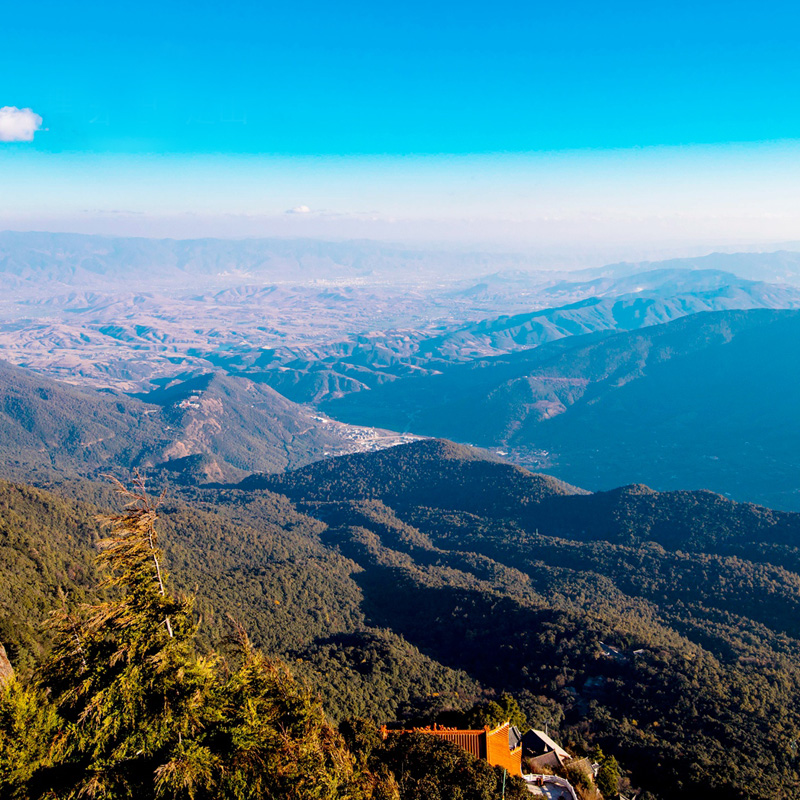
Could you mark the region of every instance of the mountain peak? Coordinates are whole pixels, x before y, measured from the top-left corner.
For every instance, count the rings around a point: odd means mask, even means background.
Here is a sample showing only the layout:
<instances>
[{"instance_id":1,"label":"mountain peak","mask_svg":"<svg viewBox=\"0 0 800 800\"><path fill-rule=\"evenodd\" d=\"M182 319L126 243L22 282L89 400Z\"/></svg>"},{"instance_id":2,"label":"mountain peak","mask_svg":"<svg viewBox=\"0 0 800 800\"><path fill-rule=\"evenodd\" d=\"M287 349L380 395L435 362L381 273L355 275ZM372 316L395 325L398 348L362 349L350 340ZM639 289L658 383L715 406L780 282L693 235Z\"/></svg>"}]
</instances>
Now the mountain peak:
<instances>
[{"instance_id":1,"label":"mountain peak","mask_svg":"<svg viewBox=\"0 0 800 800\"><path fill-rule=\"evenodd\" d=\"M415 442L391 448L392 454L401 459L408 457L434 460L457 461L485 461L499 463L505 463L503 459L486 450L469 445L459 444L446 439L424 439Z\"/></svg>"},{"instance_id":2,"label":"mountain peak","mask_svg":"<svg viewBox=\"0 0 800 800\"><path fill-rule=\"evenodd\" d=\"M478 514L505 509L512 517L525 508L553 497L584 492L549 476L532 473L525 469L502 461L489 453L447 441L431 439L397 446L376 452L355 454L319 461L297 470L279 475L253 475L241 482L239 488L247 490L265 489L314 502L335 502L342 499L379 500L388 503L412 504L423 507L458 510Z\"/></svg>"},{"instance_id":3,"label":"mountain peak","mask_svg":"<svg viewBox=\"0 0 800 800\"><path fill-rule=\"evenodd\" d=\"M646 485L640 483L636 483L620 487L617 491L619 494L628 495L655 495L659 493Z\"/></svg>"}]
</instances>

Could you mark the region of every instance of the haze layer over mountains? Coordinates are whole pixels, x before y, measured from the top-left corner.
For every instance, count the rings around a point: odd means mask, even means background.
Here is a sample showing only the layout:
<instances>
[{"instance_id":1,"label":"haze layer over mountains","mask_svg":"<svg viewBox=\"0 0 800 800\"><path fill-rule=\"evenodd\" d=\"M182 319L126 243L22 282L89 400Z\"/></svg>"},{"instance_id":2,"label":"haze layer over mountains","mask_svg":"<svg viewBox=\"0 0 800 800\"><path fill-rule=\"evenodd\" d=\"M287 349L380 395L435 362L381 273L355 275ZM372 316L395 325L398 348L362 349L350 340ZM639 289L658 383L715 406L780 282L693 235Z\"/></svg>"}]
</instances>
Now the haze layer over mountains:
<instances>
[{"instance_id":1,"label":"haze layer over mountains","mask_svg":"<svg viewBox=\"0 0 800 800\"><path fill-rule=\"evenodd\" d=\"M120 239L61 234L0 233L0 357L27 372L0 370L7 471L45 459L47 470L98 470L118 458L127 467L151 467L182 481L225 481L252 471L280 470L330 455L394 444L415 433L476 444L590 490L642 482L659 489L703 488L781 508L800 508L797 484L800 427L794 411L800 372L800 252L721 254L657 263L624 263L571 272L542 270L526 255L416 251L372 243Z\"/></svg>"}]
</instances>

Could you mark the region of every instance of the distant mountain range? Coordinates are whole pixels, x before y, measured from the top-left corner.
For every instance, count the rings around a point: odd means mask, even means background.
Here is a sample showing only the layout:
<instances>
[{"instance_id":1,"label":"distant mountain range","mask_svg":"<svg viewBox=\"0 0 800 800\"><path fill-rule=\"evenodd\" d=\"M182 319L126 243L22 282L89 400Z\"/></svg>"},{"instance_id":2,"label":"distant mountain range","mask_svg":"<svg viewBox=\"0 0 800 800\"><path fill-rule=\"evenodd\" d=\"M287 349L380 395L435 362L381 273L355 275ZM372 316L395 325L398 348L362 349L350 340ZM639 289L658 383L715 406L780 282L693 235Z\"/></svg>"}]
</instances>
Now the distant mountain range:
<instances>
[{"instance_id":1,"label":"distant mountain range","mask_svg":"<svg viewBox=\"0 0 800 800\"><path fill-rule=\"evenodd\" d=\"M536 346L565 337L608 330L634 330L671 321L687 315L708 311L767 308L775 309L800 308L800 289L745 280L725 272L674 270L662 269L616 280L597 280L588 284L562 283L542 290L542 294L550 296L585 294L586 298L566 306L546 308L525 314L486 320L467 325L444 336L421 343L420 350L444 358L459 358L508 353Z\"/></svg>"},{"instance_id":2,"label":"distant mountain range","mask_svg":"<svg viewBox=\"0 0 800 800\"><path fill-rule=\"evenodd\" d=\"M706 310L800 307L800 287L790 285L798 253L722 254L662 263L622 264L571 272L543 270L531 255L425 251L367 242L334 243L274 240L163 240L0 232L0 357L58 378L126 391L146 391L148 383L181 373L221 369L266 383L295 402L314 402L369 388L403 376L431 374L453 362L509 353L570 335L605 330L631 330ZM782 279L783 283L766 283L758 276Z\"/></svg>"},{"instance_id":3,"label":"distant mountain range","mask_svg":"<svg viewBox=\"0 0 800 800\"><path fill-rule=\"evenodd\" d=\"M556 281L583 282L627 276L656 269L719 270L757 281L800 284L800 253L788 251L765 253L721 253L657 262L635 262L580 269L580 259L534 254L415 248L364 240L329 242L306 239L196 239L186 240L104 236L64 233L0 231L0 280L8 287L18 287L32 280L82 288L163 286L191 279L195 286L234 285L256 278L259 282L289 281L381 279L408 284L418 280L473 278L499 272L511 275L518 272L543 284Z\"/></svg>"},{"instance_id":4,"label":"distant mountain range","mask_svg":"<svg viewBox=\"0 0 800 800\"><path fill-rule=\"evenodd\" d=\"M291 282L359 280L366 278L392 279L404 283L420 278L429 280L448 276L485 274L493 269L515 269L522 264L535 269L535 259L522 255L430 250L366 241L326 242L308 239L199 239L187 240L114 237L61 233L0 231L0 277L8 287L36 280L83 288L167 286L191 281L194 286L236 285L249 280Z\"/></svg>"},{"instance_id":5,"label":"distant mountain range","mask_svg":"<svg viewBox=\"0 0 800 800\"><path fill-rule=\"evenodd\" d=\"M755 258L754 254L715 254L702 258L632 264L626 263L566 273L550 273L550 280L542 283L541 274L519 271L501 271L481 278L463 281L448 292L450 296L485 300L526 296L532 303L545 301L549 307L592 297L614 297L642 293L646 296L665 297L713 292L728 288L759 292L755 285L768 290L777 290L776 298L780 300L783 290L799 283L791 265L797 263L800 273L800 253L762 254L768 264L775 255L775 270L764 269L762 278L760 269L747 267ZM748 275L741 275L736 270L741 267ZM786 263L783 272L778 265Z\"/></svg>"},{"instance_id":6,"label":"distant mountain range","mask_svg":"<svg viewBox=\"0 0 800 800\"><path fill-rule=\"evenodd\" d=\"M777 507L800 508L800 420L796 408L800 387L800 313L796 311L751 310L696 314L665 324L625 333L609 332L570 337L531 350L449 366L437 375L399 380L325 404L326 411L341 419L513 450L516 457L571 482L594 489L641 481L660 488L702 487Z\"/></svg>"},{"instance_id":7,"label":"distant mountain range","mask_svg":"<svg viewBox=\"0 0 800 800\"><path fill-rule=\"evenodd\" d=\"M670 259L657 262L624 262L584 271L587 276L600 277L634 275L651 269L656 265L662 269L695 270L719 270L731 272L742 278L758 281L777 283L800 284L800 253L788 250L781 250L774 252L712 253L704 256Z\"/></svg>"},{"instance_id":8,"label":"distant mountain range","mask_svg":"<svg viewBox=\"0 0 800 800\"><path fill-rule=\"evenodd\" d=\"M249 471L300 465L329 454L381 445L303 406L314 405L341 422L470 442L508 452L515 460L592 489L643 481L660 489L704 487L785 508L800 508L795 478L797 428L792 407L796 332L788 320L800 304L800 287L791 285L800 253L731 254L558 273L522 269L513 258L452 253L440 262L447 279L437 280L434 255L371 243L121 239L53 234L0 234L0 275L18 283L0 298L0 352L11 362L82 386L78 394L109 387L98 410L87 415L87 432L72 400L65 402L59 435L40 433L56 427L34 389L8 403L28 409L10 417L7 440L20 463L100 469L104 463L162 465L165 478L189 481L230 480ZM36 419L29 431L21 421L28 412ZM454 264L470 265L458 279Z\"/></svg>"},{"instance_id":9,"label":"distant mountain range","mask_svg":"<svg viewBox=\"0 0 800 800\"><path fill-rule=\"evenodd\" d=\"M628 278L593 281L587 284L561 282L541 289L536 298L540 304L547 297L579 296L583 298L566 306L550 307L511 316L505 315L450 328L441 334L410 330L372 332L342 341L299 347L279 347L261 351L242 351L213 357L214 363L232 373L260 379L296 402L318 402L381 386L395 380L446 372L454 363L522 351L571 336L604 331L637 330L701 312L735 309L800 309L800 289L745 280L720 271L657 270ZM516 275L509 285L517 286Z\"/></svg>"}]
</instances>

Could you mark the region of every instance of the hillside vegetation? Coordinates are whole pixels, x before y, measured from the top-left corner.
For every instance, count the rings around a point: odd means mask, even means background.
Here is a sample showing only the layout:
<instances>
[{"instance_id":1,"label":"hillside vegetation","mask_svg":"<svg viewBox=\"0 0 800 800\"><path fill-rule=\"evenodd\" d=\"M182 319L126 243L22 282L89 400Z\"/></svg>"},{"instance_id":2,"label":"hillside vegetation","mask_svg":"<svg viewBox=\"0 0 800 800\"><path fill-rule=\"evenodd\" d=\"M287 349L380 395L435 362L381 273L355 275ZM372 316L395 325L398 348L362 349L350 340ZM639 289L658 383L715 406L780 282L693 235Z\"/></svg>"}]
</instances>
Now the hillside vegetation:
<instances>
[{"instance_id":1,"label":"hillside vegetation","mask_svg":"<svg viewBox=\"0 0 800 800\"><path fill-rule=\"evenodd\" d=\"M72 609L65 604L51 615L52 650L27 682L12 674L6 660L0 683L0 793L14 800L77 800L83 797L208 800L214 798L312 800L413 800L424 785L427 798L457 797L463 800L490 800L508 785L509 800L520 800L525 791L519 780L449 744L402 736L387 744L379 741L376 728L356 719L343 726L344 732L371 731L371 737L351 737L350 748L325 717L319 697L295 679L287 665L253 647L244 628L232 618L224 651L210 649L198 639L193 596L173 592L163 570L156 505L143 493L141 481L135 494L121 487L127 509L104 520L111 529L94 564L104 574L103 595Z\"/></svg>"},{"instance_id":2,"label":"hillside vegetation","mask_svg":"<svg viewBox=\"0 0 800 800\"><path fill-rule=\"evenodd\" d=\"M331 716L434 721L483 699L510 692L534 727L547 726L578 751L600 745L631 771L634 782L661 798L765 798L794 795L799 777L790 745L800 730L796 699L800 690L800 515L736 503L706 492L655 492L639 485L593 495L447 442L425 441L372 454L347 456L276 476L260 475L228 489L193 489L165 506L162 515L166 565L180 586L197 588L203 641L220 641L230 612L250 630L254 643L291 661L298 672L316 682ZM2 589L2 629L12 657L23 669L49 650L46 641L36 646L31 634L62 586L78 600L91 580L92 507L36 490L7 485L3 488L4 560L22 566L19 580ZM41 584L25 611L20 602L32 581ZM61 524L68 536L50 534Z\"/></svg>"},{"instance_id":3,"label":"hillside vegetation","mask_svg":"<svg viewBox=\"0 0 800 800\"><path fill-rule=\"evenodd\" d=\"M147 394L132 397L121 393L71 386L0 361L0 473L7 477L52 476L96 476L106 472L158 466L171 479L193 483L233 481L255 470L276 471L305 464L328 453L351 450L353 442L341 431L345 428L328 422L286 399L267 386L211 372L176 379Z\"/></svg>"}]
</instances>

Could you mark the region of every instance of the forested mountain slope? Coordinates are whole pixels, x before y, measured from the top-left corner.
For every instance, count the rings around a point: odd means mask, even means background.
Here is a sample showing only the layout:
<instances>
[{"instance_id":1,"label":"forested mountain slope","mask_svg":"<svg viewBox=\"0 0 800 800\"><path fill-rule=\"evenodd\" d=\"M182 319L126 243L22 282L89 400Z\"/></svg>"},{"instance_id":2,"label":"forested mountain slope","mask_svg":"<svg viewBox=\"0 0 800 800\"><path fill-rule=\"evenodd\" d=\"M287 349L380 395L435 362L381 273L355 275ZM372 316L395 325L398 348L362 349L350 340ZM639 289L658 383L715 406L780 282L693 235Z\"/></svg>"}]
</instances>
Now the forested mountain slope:
<instances>
[{"instance_id":1,"label":"forested mountain slope","mask_svg":"<svg viewBox=\"0 0 800 800\"><path fill-rule=\"evenodd\" d=\"M161 465L174 477L189 471L193 482L234 480L253 470L278 470L307 463L329 452L347 451L353 445L339 427L286 399L267 386L210 372L176 379L157 390L137 398L114 392L74 387L0 361L0 455L3 459L2 472L7 476L66 474L87 476L113 471Z\"/></svg>"},{"instance_id":2,"label":"forested mountain slope","mask_svg":"<svg viewBox=\"0 0 800 800\"><path fill-rule=\"evenodd\" d=\"M224 631L226 611L243 620L258 644L292 659L303 674L315 674L333 714L432 720L449 708L463 708L484 693L512 692L535 727L547 724L575 746L600 743L633 770L634 780L662 798L764 798L791 795L799 777L788 745L800 732L797 698L800 693L800 515L733 502L706 492L659 493L637 485L593 495L449 443L426 441L374 453L340 457L277 476L254 476L235 488L196 488L164 506L162 522L169 568L187 588L197 586L205 636L214 639ZM94 508L35 490L4 485L0 497L0 557L20 579L2 588L2 634L22 667L37 655L32 633L62 584L77 599L86 588Z\"/></svg>"},{"instance_id":3,"label":"forested mountain slope","mask_svg":"<svg viewBox=\"0 0 800 800\"><path fill-rule=\"evenodd\" d=\"M320 542L325 525L298 512L286 499L266 492L251 497L240 493L215 495L213 504L197 500L193 503L168 502L159 509L167 572L180 589L197 593L202 637L218 644L230 631L229 615L244 622L255 642L267 651L294 660L296 670L314 677L329 697L328 710L338 717L350 715L393 716L404 703L417 706L438 692L449 697L474 697L480 690L475 681L461 671L448 669L425 656L396 634L369 626L360 607L361 593L351 576L357 565ZM96 517L101 507L27 486L0 482L0 557L4 578L0 585L0 639L18 671L27 672L49 647L48 613L62 605L61 589L69 606L85 602L99 578L92 561L103 530ZM76 483L65 488L70 495L94 495L104 509L118 505L110 491ZM323 673L317 677L313 664L325 662Z\"/></svg>"},{"instance_id":4,"label":"forested mountain slope","mask_svg":"<svg viewBox=\"0 0 800 800\"><path fill-rule=\"evenodd\" d=\"M267 489L285 494L293 500L314 501L335 501L343 499L378 499L392 505L416 504L445 509L457 509L478 514L517 514L520 508L553 496L584 494L581 490L545 475L538 475L507 463L487 452L441 440L423 440L410 447L392 448L373 454L360 454L316 462L306 468L277 475L251 475L239 484L240 490Z\"/></svg>"}]
</instances>

